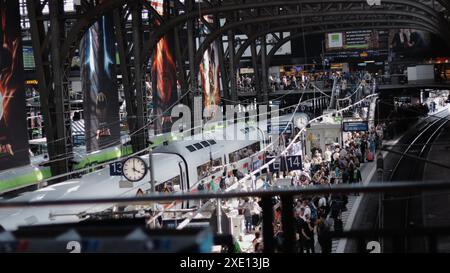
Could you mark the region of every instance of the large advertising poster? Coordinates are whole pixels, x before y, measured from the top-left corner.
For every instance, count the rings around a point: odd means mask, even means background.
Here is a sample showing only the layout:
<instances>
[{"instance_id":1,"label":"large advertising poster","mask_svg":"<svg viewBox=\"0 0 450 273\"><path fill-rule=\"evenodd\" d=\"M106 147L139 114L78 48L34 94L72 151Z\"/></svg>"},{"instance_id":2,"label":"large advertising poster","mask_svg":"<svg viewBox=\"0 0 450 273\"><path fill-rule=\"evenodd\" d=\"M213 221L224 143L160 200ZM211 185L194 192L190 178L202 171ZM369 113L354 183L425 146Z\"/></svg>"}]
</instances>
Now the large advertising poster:
<instances>
[{"instance_id":1,"label":"large advertising poster","mask_svg":"<svg viewBox=\"0 0 450 273\"><path fill-rule=\"evenodd\" d=\"M0 170L8 169L14 167L25 165L29 163L29 157L28 138L25 103L24 80L22 43L20 27L19 1L0 0Z\"/></svg>"},{"instance_id":2,"label":"large advertising poster","mask_svg":"<svg viewBox=\"0 0 450 273\"><path fill-rule=\"evenodd\" d=\"M156 117L155 124L155 133L158 134L170 132L173 122L171 115L171 110L178 99L176 69L175 58L173 54L174 42L174 38L172 34L167 34L158 42L157 47L152 59L152 80L154 117ZM156 0L151 2L151 4L160 15L166 18L169 16L169 0Z\"/></svg>"},{"instance_id":3,"label":"large advertising poster","mask_svg":"<svg viewBox=\"0 0 450 273\"><path fill-rule=\"evenodd\" d=\"M115 48L113 22L111 14L101 17L86 33L82 39L80 51L81 63L81 76L84 98L84 105L85 131L87 151L90 152L119 144L120 136L119 107L116 77Z\"/></svg>"},{"instance_id":4,"label":"large advertising poster","mask_svg":"<svg viewBox=\"0 0 450 273\"><path fill-rule=\"evenodd\" d=\"M380 47L379 44L379 32L375 30L357 30L355 31L350 31L333 33L329 33L325 35L326 41L326 51L343 50L358 50L377 49Z\"/></svg>"},{"instance_id":5,"label":"large advertising poster","mask_svg":"<svg viewBox=\"0 0 450 273\"><path fill-rule=\"evenodd\" d=\"M410 29L399 29L395 30L391 30L389 33L389 44L390 48L394 54L398 54L408 56L414 56L417 54L425 52L430 49L430 34L427 32L418 30Z\"/></svg>"},{"instance_id":6,"label":"large advertising poster","mask_svg":"<svg viewBox=\"0 0 450 273\"><path fill-rule=\"evenodd\" d=\"M216 109L219 104L220 98L220 85L219 62L219 55L217 42L213 42L204 53L199 72L203 94L203 104L205 111L206 116L209 117L213 115ZM204 18L208 23L213 23L213 16L209 15L205 15ZM202 31L204 35L210 34L206 26L204 26Z\"/></svg>"}]
</instances>

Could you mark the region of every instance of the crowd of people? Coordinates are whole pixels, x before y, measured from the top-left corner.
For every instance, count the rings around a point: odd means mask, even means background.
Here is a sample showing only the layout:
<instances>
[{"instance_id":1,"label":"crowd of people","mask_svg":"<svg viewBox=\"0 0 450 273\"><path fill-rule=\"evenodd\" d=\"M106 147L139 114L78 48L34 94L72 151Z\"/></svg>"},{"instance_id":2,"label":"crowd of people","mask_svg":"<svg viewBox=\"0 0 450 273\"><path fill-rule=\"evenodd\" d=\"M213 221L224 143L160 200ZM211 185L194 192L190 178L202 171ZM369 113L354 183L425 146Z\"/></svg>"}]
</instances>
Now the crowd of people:
<instances>
[{"instance_id":1,"label":"crowd of people","mask_svg":"<svg viewBox=\"0 0 450 273\"><path fill-rule=\"evenodd\" d=\"M361 183L363 179L361 172L361 164L374 160L376 151L380 145L384 135L383 126L379 125L368 132L355 132L347 133L343 147L337 144L329 145L324 152L319 148L312 148L312 157L306 157L304 163L302 171L292 171L288 173L273 174L268 173L264 178L265 189L277 184L278 179L287 179L291 181L291 185L305 187L316 185L324 185ZM343 231L342 212L347 211L348 196L341 194L328 194L316 196L300 197L295 200L295 228L297 235L297 248L299 252L314 253L316 249L316 236L322 253L330 253L332 244L331 231ZM281 219L281 205L278 199L274 197L274 239L279 250L281 250L283 235ZM260 210L250 210L246 217L246 223L254 223L254 214L258 214Z\"/></svg>"},{"instance_id":2,"label":"crowd of people","mask_svg":"<svg viewBox=\"0 0 450 273\"><path fill-rule=\"evenodd\" d=\"M334 79L337 78L342 84L342 90L346 90L346 86L357 84L361 79L367 82L371 82L374 78L372 74L366 71L361 71L352 73L348 72L332 72L328 71L314 72L304 72L280 74L282 75L271 74L268 79L270 88L271 91L290 90L296 90L305 87L309 81L320 85L320 88L332 88ZM238 89L242 92L251 92L255 91L256 85L256 80L254 75L246 74L237 78Z\"/></svg>"}]
</instances>

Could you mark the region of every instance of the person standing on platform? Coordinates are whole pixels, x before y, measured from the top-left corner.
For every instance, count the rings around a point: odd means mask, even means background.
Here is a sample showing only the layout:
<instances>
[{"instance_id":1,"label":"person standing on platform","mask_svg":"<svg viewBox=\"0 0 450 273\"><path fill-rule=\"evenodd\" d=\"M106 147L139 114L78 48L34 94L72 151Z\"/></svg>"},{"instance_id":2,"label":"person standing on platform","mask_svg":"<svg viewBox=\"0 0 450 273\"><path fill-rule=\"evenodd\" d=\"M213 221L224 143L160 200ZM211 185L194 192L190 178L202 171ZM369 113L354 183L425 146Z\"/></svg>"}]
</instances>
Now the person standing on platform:
<instances>
[{"instance_id":1,"label":"person standing on platform","mask_svg":"<svg viewBox=\"0 0 450 273\"><path fill-rule=\"evenodd\" d=\"M263 189L266 190L270 189L271 186L270 181L267 176L266 178L265 176L263 184Z\"/></svg>"},{"instance_id":2,"label":"person standing on platform","mask_svg":"<svg viewBox=\"0 0 450 273\"><path fill-rule=\"evenodd\" d=\"M367 147L366 142L364 139L362 139L360 145L359 145L361 153L361 163L364 163L366 160L366 151Z\"/></svg>"},{"instance_id":3,"label":"person standing on platform","mask_svg":"<svg viewBox=\"0 0 450 273\"><path fill-rule=\"evenodd\" d=\"M253 227L252 222L252 209L253 211L252 200L250 199L246 199L244 204L243 205L243 209L242 207L245 222L246 232L249 233L251 232Z\"/></svg>"},{"instance_id":4,"label":"person standing on platform","mask_svg":"<svg viewBox=\"0 0 450 273\"><path fill-rule=\"evenodd\" d=\"M305 246L306 253L315 253L314 242L314 225L311 221L310 219L310 215L305 213L304 219L305 219L304 223L303 224L301 232L304 237L304 243L305 241L304 248Z\"/></svg>"},{"instance_id":5,"label":"person standing on platform","mask_svg":"<svg viewBox=\"0 0 450 273\"><path fill-rule=\"evenodd\" d=\"M220 179L219 186L219 188L222 190L220 191L225 191L227 187L226 180L227 178L226 173L223 173L223 174Z\"/></svg>"},{"instance_id":6,"label":"person standing on platform","mask_svg":"<svg viewBox=\"0 0 450 273\"><path fill-rule=\"evenodd\" d=\"M324 213L321 213L320 218L318 221L317 227L318 241L321 247L321 252L326 254L331 253L332 247L332 241L331 232L333 229L333 220Z\"/></svg>"},{"instance_id":7,"label":"person standing on platform","mask_svg":"<svg viewBox=\"0 0 450 273\"><path fill-rule=\"evenodd\" d=\"M362 177L359 167L356 167L353 171L353 182L356 183L361 183L362 181ZM354 194L357 195L359 195L359 193Z\"/></svg>"},{"instance_id":8,"label":"person standing on platform","mask_svg":"<svg viewBox=\"0 0 450 273\"><path fill-rule=\"evenodd\" d=\"M198 193L203 193L203 192L205 189L205 185L203 180L202 180L198 183L197 188ZM200 198L199 203L199 207L203 206L202 205L202 201Z\"/></svg>"},{"instance_id":9,"label":"person standing on platform","mask_svg":"<svg viewBox=\"0 0 450 273\"><path fill-rule=\"evenodd\" d=\"M252 189L252 190L256 190L257 188L257 179L255 175L251 173Z\"/></svg>"},{"instance_id":10,"label":"person standing on platform","mask_svg":"<svg viewBox=\"0 0 450 273\"><path fill-rule=\"evenodd\" d=\"M211 180L209 182L209 190L213 192L217 192L218 190L218 188L215 182L215 176L212 176Z\"/></svg>"}]
</instances>

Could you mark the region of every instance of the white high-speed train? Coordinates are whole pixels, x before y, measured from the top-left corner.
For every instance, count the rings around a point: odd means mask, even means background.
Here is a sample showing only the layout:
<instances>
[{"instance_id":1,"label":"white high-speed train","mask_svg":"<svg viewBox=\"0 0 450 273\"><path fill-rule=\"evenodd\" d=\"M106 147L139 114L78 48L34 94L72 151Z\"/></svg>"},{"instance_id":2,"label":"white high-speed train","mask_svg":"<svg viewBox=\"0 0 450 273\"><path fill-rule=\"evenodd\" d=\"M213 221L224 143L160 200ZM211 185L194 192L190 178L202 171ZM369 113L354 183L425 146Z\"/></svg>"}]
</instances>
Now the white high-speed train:
<instances>
[{"instance_id":1,"label":"white high-speed train","mask_svg":"<svg viewBox=\"0 0 450 273\"><path fill-rule=\"evenodd\" d=\"M209 182L214 175L217 185L224 170L223 166L227 165L226 169L228 173L235 169L243 173L258 167L263 164L263 153L259 151L267 144L267 126L262 123L256 128L243 123L239 123L234 129L237 133L227 128L226 135L232 134L242 140L236 140L232 137L221 140L224 134L222 130L196 137L192 140L182 140L158 147L153 154L153 168L157 191L163 192L196 191L198 182L202 180ZM25 201L60 200L123 197L134 197L139 191L148 192L151 188L149 172L140 182L133 183L131 187L123 187L124 178L110 175L109 165L102 169L85 175L81 178L71 180L43 188L36 191L26 193L8 201ZM86 219L83 215L105 211L116 204L106 204L104 205L80 205L53 207L29 207L13 209L0 209L0 226L7 230L15 230L18 226L76 222ZM179 204L184 208L196 207L197 203L192 201ZM257 137L251 137L246 139L242 136L254 130ZM149 156L145 155L141 158L148 163Z\"/></svg>"}]
</instances>

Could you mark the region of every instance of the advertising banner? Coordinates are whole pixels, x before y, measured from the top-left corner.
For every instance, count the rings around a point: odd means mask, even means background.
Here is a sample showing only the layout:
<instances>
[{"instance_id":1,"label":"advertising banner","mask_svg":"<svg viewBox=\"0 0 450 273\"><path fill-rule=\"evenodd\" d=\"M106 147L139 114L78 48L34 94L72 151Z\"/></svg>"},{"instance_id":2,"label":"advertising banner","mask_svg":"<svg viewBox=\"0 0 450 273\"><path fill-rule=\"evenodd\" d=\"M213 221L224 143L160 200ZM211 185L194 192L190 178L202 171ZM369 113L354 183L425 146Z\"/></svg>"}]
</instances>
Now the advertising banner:
<instances>
[{"instance_id":1,"label":"advertising banner","mask_svg":"<svg viewBox=\"0 0 450 273\"><path fill-rule=\"evenodd\" d=\"M167 34L159 41L152 59L152 79L153 101L154 116L156 117L155 122L155 133L158 134L170 132L173 122L174 122L171 117L171 110L178 100L177 83L177 75L174 51L174 39L173 34ZM165 18L169 16L169 0L156 0L151 2L151 4L159 14Z\"/></svg>"},{"instance_id":2,"label":"advertising banner","mask_svg":"<svg viewBox=\"0 0 450 273\"><path fill-rule=\"evenodd\" d=\"M83 38L80 46L81 72L82 85L84 94L84 109L86 145L89 152L120 144L120 133L119 110L118 92L116 78L115 48L113 22L112 16L110 14L101 17L86 33Z\"/></svg>"},{"instance_id":3,"label":"advertising banner","mask_svg":"<svg viewBox=\"0 0 450 273\"><path fill-rule=\"evenodd\" d=\"M344 122L343 125L343 131L346 132L355 132L364 131L368 131L368 122Z\"/></svg>"},{"instance_id":4,"label":"advertising banner","mask_svg":"<svg viewBox=\"0 0 450 273\"><path fill-rule=\"evenodd\" d=\"M328 33L326 36L326 47L327 51L340 50L357 50L372 49L376 49L380 48L380 38L379 31L373 30L357 30L355 31L350 31L334 33Z\"/></svg>"},{"instance_id":5,"label":"advertising banner","mask_svg":"<svg viewBox=\"0 0 450 273\"><path fill-rule=\"evenodd\" d=\"M25 165L29 163L29 155L28 138L26 114L23 61L22 43L20 25L19 2L15 1L0 0L0 170L8 169L14 167Z\"/></svg>"},{"instance_id":6,"label":"advertising banner","mask_svg":"<svg viewBox=\"0 0 450 273\"><path fill-rule=\"evenodd\" d=\"M417 54L425 52L430 49L430 42L431 40L429 32L411 29L399 29L397 30L391 30L389 33L389 44L390 48L394 54L399 54L407 56L414 56Z\"/></svg>"},{"instance_id":7,"label":"advertising banner","mask_svg":"<svg viewBox=\"0 0 450 273\"><path fill-rule=\"evenodd\" d=\"M219 104L220 98L220 90L219 57L218 46L216 42L213 42L204 53L202 61L200 67L200 82L202 87L203 97L203 105L205 110L205 114L209 117L213 115L216 108ZM209 15L204 16L205 21L212 24L214 22L213 17ZM210 32L207 27L203 24L203 34L206 35Z\"/></svg>"}]
</instances>

